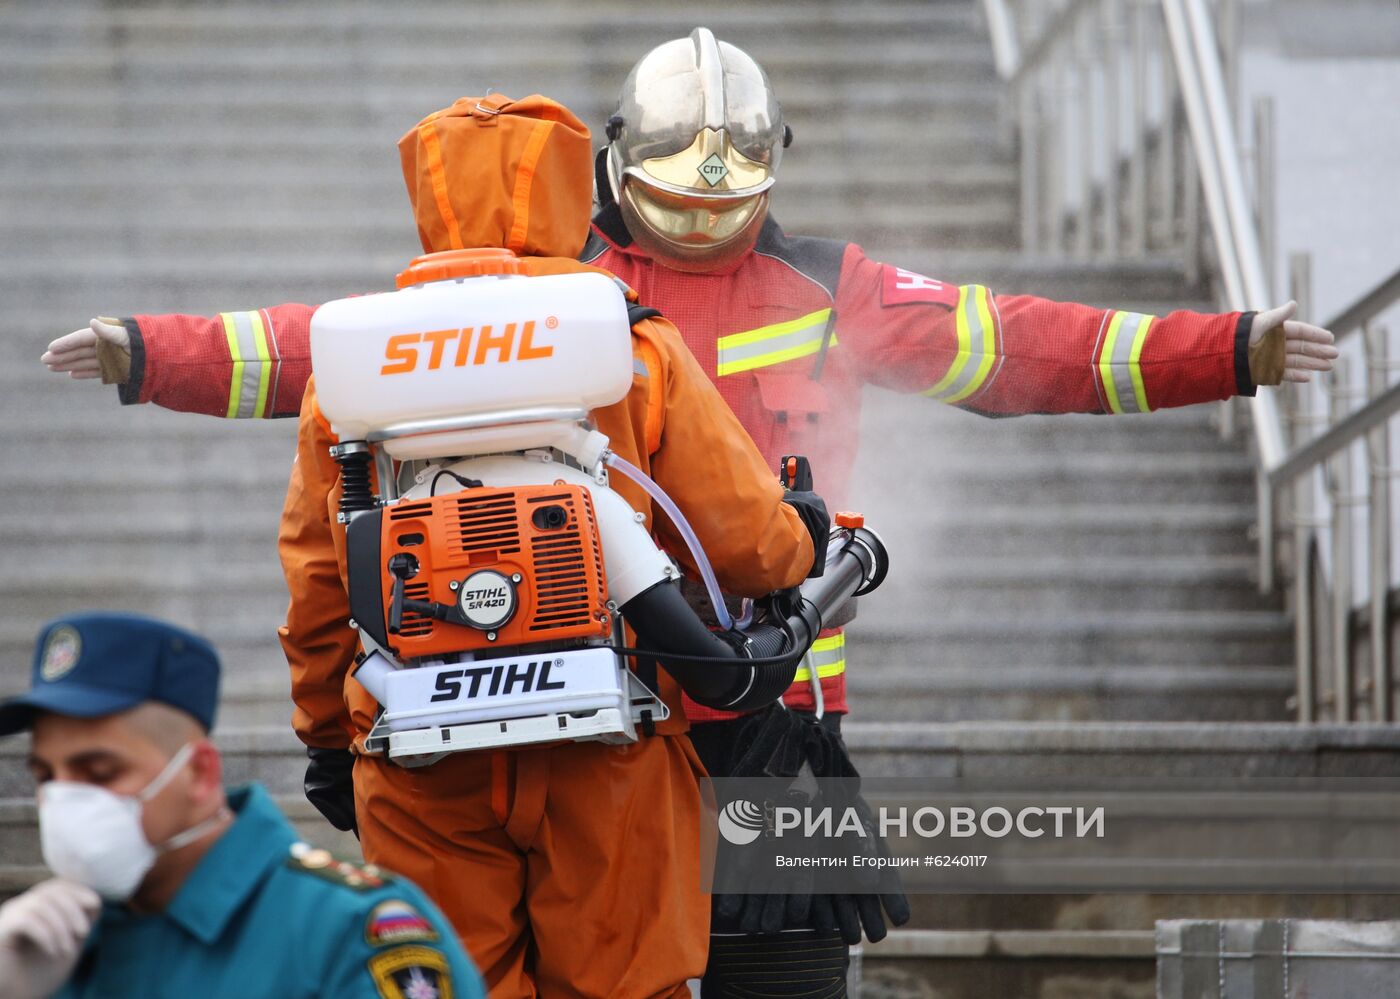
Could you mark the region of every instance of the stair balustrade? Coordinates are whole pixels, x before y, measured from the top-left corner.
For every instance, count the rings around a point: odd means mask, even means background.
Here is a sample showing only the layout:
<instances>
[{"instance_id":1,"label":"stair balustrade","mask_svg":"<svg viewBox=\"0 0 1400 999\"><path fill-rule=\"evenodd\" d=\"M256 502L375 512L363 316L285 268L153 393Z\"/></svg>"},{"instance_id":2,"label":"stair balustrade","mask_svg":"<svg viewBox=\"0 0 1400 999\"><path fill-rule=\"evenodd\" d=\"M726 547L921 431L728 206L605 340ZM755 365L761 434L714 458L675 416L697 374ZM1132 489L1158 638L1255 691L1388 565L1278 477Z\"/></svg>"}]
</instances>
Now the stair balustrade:
<instances>
[{"instance_id":1,"label":"stair balustrade","mask_svg":"<svg viewBox=\"0 0 1400 999\"><path fill-rule=\"evenodd\" d=\"M1019 140L1022 248L1025 253L1099 264L1164 252L1180 258L1192 280L1207 280L1224 309L1258 309L1277 304L1269 265L1275 255L1273 105L1266 96L1253 103L1252 150L1237 140L1239 9L1235 0L984 0L984 12ZM1258 501L1259 586L1265 594L1285 584L1293 614L1297 690L1289 702L1299 722L1396 720L1393 623L1399 603L1390 564L1395 512L1392 502L1389 422L1400 410L1400 386L1390 386L1387 334L1377 319L1400 299L1400 270L1326 323L1342 342L1361 330L1360 365L1341 362L1323 384L1260 391L1250 402ZM1311 318L1308 257L1292 257L1290 293L1300 304L1300 318ZM1225 402L1220 417L1222 434L1233 434L1237 409ZM1368 668L1355 668L1363 649Z\"/></svg>"}]
</instances>

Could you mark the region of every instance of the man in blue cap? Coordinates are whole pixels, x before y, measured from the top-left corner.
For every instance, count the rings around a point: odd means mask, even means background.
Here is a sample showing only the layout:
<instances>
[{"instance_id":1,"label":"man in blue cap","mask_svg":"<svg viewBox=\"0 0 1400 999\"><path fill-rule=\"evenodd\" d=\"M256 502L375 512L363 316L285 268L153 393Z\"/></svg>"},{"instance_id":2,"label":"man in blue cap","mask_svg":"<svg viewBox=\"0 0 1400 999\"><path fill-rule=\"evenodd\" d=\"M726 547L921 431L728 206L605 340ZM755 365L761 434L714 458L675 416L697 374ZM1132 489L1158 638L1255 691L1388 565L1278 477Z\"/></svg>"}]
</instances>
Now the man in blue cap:
<instances>
[{"instance_id":1,"label":"man in blue cap","mask_svg":"<svg viewBox=\"0 0 1400 999\"><path fill-rule=\"evenodd\" d=\"M0 735L33 730L29 766L37 782L40 834L45 862L58 875L0 906L0 999L131 995L145 999L197 995L204 999L267 997L379 997L383 999L479 999L481 983L445 919L414 885L373 868L340 862L300 841L265 791L256 784L224 792L220 754L209 739L217 702L220 664L212 647L198 636L146 617L100 613L69 616L50 623L38 635L31 691L0 705Z\"/></svg>"}]
</instances>

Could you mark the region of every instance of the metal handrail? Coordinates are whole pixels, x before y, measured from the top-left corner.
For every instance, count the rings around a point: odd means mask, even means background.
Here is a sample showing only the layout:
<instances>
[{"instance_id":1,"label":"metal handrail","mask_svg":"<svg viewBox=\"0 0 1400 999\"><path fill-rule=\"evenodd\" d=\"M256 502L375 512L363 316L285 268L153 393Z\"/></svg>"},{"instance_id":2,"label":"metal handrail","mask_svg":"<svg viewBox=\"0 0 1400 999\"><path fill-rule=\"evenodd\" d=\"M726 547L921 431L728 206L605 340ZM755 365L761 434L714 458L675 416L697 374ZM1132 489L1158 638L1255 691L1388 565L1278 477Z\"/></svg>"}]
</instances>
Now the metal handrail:
<instances>
[{"instance_id":1,"label":"metal handrail","mask_svg":"<svg viewBox=\"0 0 1400 999\"><path fill-rule=\"evenodd\" d=\"M1162 0L1192 136L1199 154L1209 149L1209 159L1198 161L1217 251L1222 262L1231 262L1226 272L1226 299L1231 308L1243 310L1269 307L1269 284L1257 226L1245 190L1244 174L1237 152L1238 147L1213 30L1203 0ZM1259 392L1251 399L1252 420L1260 464L1267 471L1283 463L1285 452L1283 424L1276 397L1272 392ZM1273 539L1260 531L1261 586L1273 588ZM1261 489L1260 503L1272 504L1272 495ZM1260 515L1267 524L1273 524L1272 510Z\"/></svg>"},{"instance_id":2,"label":"metal handrail","mask_svg":"<svg viewBox=\"0 0 1400 999\"><path fill-rule=\"evenodd\" d=\"M1366 404L1332 425L1327 431L1293 450L1276 466L1266 472L1271 489L1278 489L1292 484L1297 477L1315 468L1347 447L1358 442L1371 430L1383 424L1392 416L1400 412L1400 383L1389 387Z\"/></svg>"},{"instance_id":3,"label":"metal handrail","mask_svg":"<svg viewBox=\"0 0 1400 999\"><path fill-rule=\"evenodd\" d=\"M984 0L984 6L991 38L995 62L998 74L1004 78L1011 76L1022 61L1012 16L1006 0Z\"/></svg>"},{"instance_id":4,"label":"metal handrail","mask_svg":"<svg viewBox=\"0 0 1400 999\"><path fill-rule=\"evenodd\" d=\"M1070 0L1067 6L1057 15L1049 28L1032 44L1023 57L1012 64L1009 72L1002 72L1000 60L997 68L1004 78L1015 84L1019 83L1025 75L1038 69L1044 64L1048 56L1069 36L1073 34L1075 24L1084 12L1094 4L1097 0ZM1004 58L1008 60L1017 50L1018 42L1003 40L1002 44L1005 48ZM1005 9L1004 0L984 0L987 4ZM1005 20L1005 24L1010 24L1009 12ZM989 25L993 19L989 11Z\"/></svg>"},{"instance_id":5,"label":"metal handrail","mask_svg":"<svg viewBox=\"0 0 1400 999\"><path fill-rule=\"evenodd\" d=\"M1400 268L1370 291L1362 295L1358 300L1335 315L1324 327L1332 331L1339 340L1363 328L1400 300Z\"/></svg>"},{"instance_id":6,"label":"metal handrail","mask_svg":"<svg viewBox=\"0 0 1400 999\"><path fill-rule=\"evenodd\" d=\"M1270 486L1277 489L1290 485L1300 474L1322 463L1342 449L1361 440L1363 436L1400 411L1400 383L1374 394L1367 403L1349 414L1322 434L1293 449L1274 466L1265 470ZM1400 268L1334 316L1324 327L1332 331L1339 342L1366 328L1385 311L1400 302Z\"/></svg>"},{"instance_id":7,"label":"metal handrail","mask_svg":"<svg viewBox=\"0 0 1400 999\"><path fill-rule=\"evenodd\" d=\"M1205 0L1157 0L1167 29L1184 109L1196 155L1197 172L1222 273L1226 306L1236 310L1263 309L1273 304L1257 222L1248 197L1218 45ZM1029 45L1019 62L1010 61L1020 46L1011 31L1012 18L1004 0L983 0L996 51L999 71L1016 87L1025 87L1029 76L1042 68L1053 52L1075 36L1078 26L1091 10L1094 0L1071 0L1039 38ZM1285 458L1284 426L1276 396L1264 390L1250 400L1256 444L1263 471L1277 467ZM1271 532L1273 521L1272 492L1260 484L1261 520L1269 532L1261 532L1259 553L1261 588L1273 588L1274 568ZM1080 239L1086 239L1087 221L1080 220Z\"/></svg>"}]
</instances>

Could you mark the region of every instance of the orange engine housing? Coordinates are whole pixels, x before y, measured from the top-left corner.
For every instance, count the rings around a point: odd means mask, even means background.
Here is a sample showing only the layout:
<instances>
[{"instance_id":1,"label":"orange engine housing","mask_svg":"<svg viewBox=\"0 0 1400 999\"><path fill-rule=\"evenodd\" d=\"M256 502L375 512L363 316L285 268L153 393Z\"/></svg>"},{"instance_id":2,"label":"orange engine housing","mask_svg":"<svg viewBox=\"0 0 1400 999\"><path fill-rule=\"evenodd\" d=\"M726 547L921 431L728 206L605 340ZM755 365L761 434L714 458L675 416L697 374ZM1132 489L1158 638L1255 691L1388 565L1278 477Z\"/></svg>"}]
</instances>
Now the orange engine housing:
<instances>
[{"instance_id":1,"label":"orange engine housing","mask_svg":"<svg viewBox=\"0 0 1400 999\"><path fill-rule=\"evenodd\" d=\"M405 500L383 509L378 561L384 612L390 609L395 578L386 568L395 554L409 554L418 561L418 572L404 583L404 598L456 607L460 588L473 573L489 568L510 579L516 576L514 614L494 631L494 641L480 628L404 610L398 634L387 634L389 648L401 659L436 656L463 651L609 636L611 629L603 556L593 505L587 488L562 483L506 488L477 487L422 500Z\"/></svg>"}]
</instances>

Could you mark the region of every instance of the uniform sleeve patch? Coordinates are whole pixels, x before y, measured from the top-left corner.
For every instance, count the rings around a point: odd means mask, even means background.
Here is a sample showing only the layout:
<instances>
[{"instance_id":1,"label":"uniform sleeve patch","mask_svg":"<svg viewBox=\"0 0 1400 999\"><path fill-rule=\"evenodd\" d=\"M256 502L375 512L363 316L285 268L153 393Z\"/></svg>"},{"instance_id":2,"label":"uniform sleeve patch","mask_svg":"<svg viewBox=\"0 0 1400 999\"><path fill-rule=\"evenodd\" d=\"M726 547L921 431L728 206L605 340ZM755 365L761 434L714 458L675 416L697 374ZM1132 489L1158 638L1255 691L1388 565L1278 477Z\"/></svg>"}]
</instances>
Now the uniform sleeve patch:
<instances>
[{"instance_id":1,"label":"uniform sleeve patch","mask_svg":"<svg viewBox=\"0 0 1400 999\"><path fill-rule=\"evenodd\" d=\"M440 937L430 922L413 906L405 901L396 899L380 903L371 911L366 924L365 937L368 944L373 947L381 947L417 941L436 941Z\"/></svg>"},{"instance_id":2,"label":"uniform sleeve patch","mask_svg":"<svg viewBox=\"0 0 1400 999\"><path fill-rule=\"evenodd\" d=\"M452 999L453 993L450 973L445 956L433 948L419 946L403 946L377 954L369 960L368 967L381 999Z\"/></svg>"},{"instance_id":3,"label":"uniform sleeve patch","mask_svg":"<svg viewBox=\"0 0 1400 999\"><path fill-rule=\"evenodd\" d=\"M885 307L917 303L934 303L956 308L960 299L957 285L950 285L915 272L889 265L883 265L881 304Z\"/></svg>"}]
</instances>

